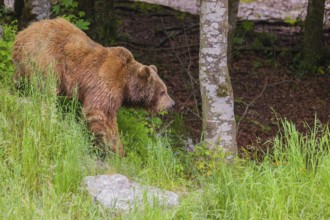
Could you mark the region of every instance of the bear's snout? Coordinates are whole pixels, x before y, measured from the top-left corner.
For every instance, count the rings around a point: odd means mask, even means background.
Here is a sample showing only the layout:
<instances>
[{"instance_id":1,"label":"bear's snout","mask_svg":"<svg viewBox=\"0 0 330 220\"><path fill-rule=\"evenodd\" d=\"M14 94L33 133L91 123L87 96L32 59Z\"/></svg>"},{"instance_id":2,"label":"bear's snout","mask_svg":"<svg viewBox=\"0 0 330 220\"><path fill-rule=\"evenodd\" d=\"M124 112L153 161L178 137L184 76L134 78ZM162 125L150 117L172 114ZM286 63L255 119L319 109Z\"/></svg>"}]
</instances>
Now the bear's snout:
<instances>
[{"instance_id":1,"label":"bear's snout","mask_svg":"<svg viewBox=\"0 0 330 220\"><path fill-rule=\"evenodd\" d=\"M172 109L175 105L175 101L168 95L167 95L165 104L165 108L168 110Z\"/></svg>"}]
</instances>

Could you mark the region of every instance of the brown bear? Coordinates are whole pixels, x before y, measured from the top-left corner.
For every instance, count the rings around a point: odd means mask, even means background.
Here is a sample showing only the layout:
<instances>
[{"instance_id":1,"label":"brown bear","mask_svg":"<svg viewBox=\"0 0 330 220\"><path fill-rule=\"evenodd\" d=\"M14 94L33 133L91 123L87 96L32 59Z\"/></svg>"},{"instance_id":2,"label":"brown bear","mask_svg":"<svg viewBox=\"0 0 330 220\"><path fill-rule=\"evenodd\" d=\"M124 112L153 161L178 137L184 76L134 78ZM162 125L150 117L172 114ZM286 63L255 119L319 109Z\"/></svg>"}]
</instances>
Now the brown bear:
<instances>
[{"instance_id":1,"label":"brown bear","mask_svg":"<svg viewBox=\"0 0 330 220\"><path fill-rule=\"evenodd\" d=\"M47 74L46 68L51 67L54 71L57 78L57 94L71 98L76 88L78 99L82 104L84 115L89 128L94 134L99 143L106 148L123 155L124 151L123 146L120 142L116 119L117 110L123 105L129 106L142 107L152 113L155 113L172 107L175 103L172 98L168 95L167 88L163 81L158 77L157 68L153 65L147 66L136 61L130 51L122 47L104 47L90 39L87 35L65 19L59 18L45 20L34 23L24 30L18 33L15 39L12 55L14 63L16 64L16 72L12 79L17 83L21 77L29 77L35 73L31 67L31 62L41 69L43 74Z\"/></svg>"}]
</instances>

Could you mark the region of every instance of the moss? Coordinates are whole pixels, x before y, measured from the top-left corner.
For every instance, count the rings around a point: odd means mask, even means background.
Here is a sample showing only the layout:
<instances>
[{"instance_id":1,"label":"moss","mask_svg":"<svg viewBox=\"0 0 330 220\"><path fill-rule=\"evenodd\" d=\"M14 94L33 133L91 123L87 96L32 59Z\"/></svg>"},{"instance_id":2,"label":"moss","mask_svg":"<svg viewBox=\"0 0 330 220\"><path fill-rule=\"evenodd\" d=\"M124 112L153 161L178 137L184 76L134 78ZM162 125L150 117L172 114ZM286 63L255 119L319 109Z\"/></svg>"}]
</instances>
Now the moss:
<instances>
[{"instance_id":1,"label":"moss","mask_svg":"<svg viewBox=\"0 0 330 220\"><path fill-rule=\"evenodd\" d=\"M225 84L222 84L218 85L217 91L215 92L217 92L217 96L220 97L224 97L228 96L228 89L226 85Z\"/></svg>"}]
</instances>

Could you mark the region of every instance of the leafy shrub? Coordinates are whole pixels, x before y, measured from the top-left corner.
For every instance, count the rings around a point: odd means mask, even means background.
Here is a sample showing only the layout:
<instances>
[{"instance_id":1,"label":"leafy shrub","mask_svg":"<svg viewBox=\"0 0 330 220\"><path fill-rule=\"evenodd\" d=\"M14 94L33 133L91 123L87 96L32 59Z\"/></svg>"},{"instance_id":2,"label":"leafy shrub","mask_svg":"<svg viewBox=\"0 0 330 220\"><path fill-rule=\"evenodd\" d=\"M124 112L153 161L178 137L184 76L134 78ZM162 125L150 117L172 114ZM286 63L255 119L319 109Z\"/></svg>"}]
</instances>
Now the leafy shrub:
<instances>
[{"instance_id":1,"label":"leafy shrub","mask_svg":"<svg viewBox=\"0 0 330 220\"><path fill-rule=\"evenodd\" d=\"M85 12L81 11L78 10L78 2L71 0L60 0L57 4L53 6L52 10L54 14L62 17L72 23L77 27L82 30L88 30L89 28L90 22L86 19L86 15Z\"/></svg>"},{"instance_id":2,"label":"leafy shrub","mask_svg":"<svg viewBox=\"0 0 330 220\"><path fill-rule=\"evenodd\" d=\"M147 111L123 108L118 112L118 126L124 143L126 152L128 157L134 157L132 158L140 157L143 159L147 153L148 145L155 143L158 135L156 131L160 128L162 124L162 120L158 117L149 117Z\"/></svg>"},{"instance_id":3,"label":"leafy shrub","mask_svg":"<svg viewBox=\"0 0 330 220\"><path fill-rule=\"evenodd\" d=\"M0 40L0 61L1 59L0 66L0 79L1 81L10 79L14 71L14 66L12 62L12 57L11 53L16 32L17 32L17 21L13 21L11 25L7 25L7 24L2 25L3 31L3 36Z\"/></svg>"}]
</instances>

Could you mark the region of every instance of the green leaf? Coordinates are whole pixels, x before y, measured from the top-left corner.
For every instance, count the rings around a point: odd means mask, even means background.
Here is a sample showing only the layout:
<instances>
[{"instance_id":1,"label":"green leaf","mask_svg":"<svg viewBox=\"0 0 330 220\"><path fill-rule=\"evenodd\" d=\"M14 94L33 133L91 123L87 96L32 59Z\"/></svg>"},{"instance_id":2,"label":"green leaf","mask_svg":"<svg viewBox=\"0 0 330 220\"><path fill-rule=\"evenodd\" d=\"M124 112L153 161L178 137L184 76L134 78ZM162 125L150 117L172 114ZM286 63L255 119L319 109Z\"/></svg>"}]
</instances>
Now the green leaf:
<instances>
[{"instance_id":1,"label":"green leaf","mask_svg":"<svg viewBox=\"0 0 330 220\"><path fill-rule=\"evenodd\" d=\"M52 9L55 14L59 14L60 12L60 6L59 5L55 5L55 7L54 5Z\"/></svg>"},{"instance_id":2,"label":"green leaf","mask_svg":"<svg viewBox=\"0 0 330 220\"><path fill-rule=\"evenodd\" d=\"M79 17L81 18L85 16L85 12L81 11L79 11Z\"/></svg>"},{"instance_id":3,"label":"green leaf","mask_svg":"<svg viewBox=\"0 0 330 220\"><path fill-rule=\"evenodd\" d=\"M90 22L82 20L83 19L80 19L76 21L75 24L79 29L84 30L88 30L89 28Z\"/></svg>"}]
</instances>

